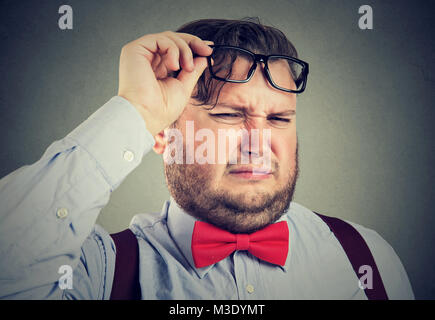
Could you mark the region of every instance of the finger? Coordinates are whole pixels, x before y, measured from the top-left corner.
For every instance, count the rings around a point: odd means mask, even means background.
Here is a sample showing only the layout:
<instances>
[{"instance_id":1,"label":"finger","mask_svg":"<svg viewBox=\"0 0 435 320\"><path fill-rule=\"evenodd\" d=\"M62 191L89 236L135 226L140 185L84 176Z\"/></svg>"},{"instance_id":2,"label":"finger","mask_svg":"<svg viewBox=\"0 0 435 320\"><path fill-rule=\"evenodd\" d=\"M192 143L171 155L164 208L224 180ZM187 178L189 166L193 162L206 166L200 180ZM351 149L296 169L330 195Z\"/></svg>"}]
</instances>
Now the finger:
<instances>
[{"instance_id":1,"label":"finger","mask_svg":"<svg viewBox=\"0 0 435 320\"><path fill-rule=\"evenodd\" d=\"M194 67L193 71L191 72L186 71L188 70L181 70L177 78L179 80L183 83L183 85L185 88L186 92L190 95L192 92L199 78L202 74L207 66L207 59L204 57L197 57L193 59Z\"/></svg>"},{"instance_id":2,"label":"finger","mask_svg":"<svg viewBox=\"0 0 435 320\"><path fill-rule=\"evenodd\" d=\"M162 60L160 55L155 55L151 63L151 66L153 70L154 70L160 65L161 61Z\"/></svg>"},{"instance_id":3,"label":"finger","mask_svg":"<svg viewBox=\"0 0 435 320\"><path fill-rule=\"evenodd\" d=\"M156 79L161 80L166 78L168 74L168 69L164 63L162 61L157 67L153 69Z\"/></svg>"},{"instance_id":4,"label":"finger","mask_svg":"<svg viewBox=\"0 0 435 320\"><path fill-rule=\"evenodd\" d=\"M213 49L209 46L213 44L213 42L212 41L194 40L190 43L190 46L194 52L198 55L203 56L208 56L213 53Z\"/></svg>"},{"instance_id":5,"label":"finger","mask_svg":"<svg viewBox=\"0 0 435 320\"><path fill-rule=\"evenodd\" d=\"M205 56L209 56L212 52L212 48L209 47L209 45L215 44L211 41L207 40L203 40L200 38L196 36L190 34L184 33L174 33L178 36L184 40L185 40L192 50L192 51L198 55Z\"/></svg>"},{"instance_id":6,"label":"finger","mask_svg":"<svg viewBox=\"0 0 435 320\"><path fill-rule=\"evenodd\" d=\"M166 71L175 71L180 69L179 58L179 50L176 44L170 39L164 38L156 40L156 51L153 55L153 60L151 65L152 65L154 71L161 70L163 66Z\"/></svg>"},{"instance_id":7,"label":"finger","mask_svg":"<svg viewBox=\"0 0 435 320\"><path fill-rule=\"evenodd\" d=\"M167 54L162 58L163 62L167 68L167 69L172 71L176 71L180 69L180 65L179 61L180 57L180 53L178 48L175 44L175 46L171 46L168 50Z\"/></svg>"},{"instance_id":8,"label":"finger","mask_svg":"<svg viewBox=\"0 0 435 320\"><path fill-rule=\"evenodd\" d=\"M154 36L145 36L136 40L131 44L138 46L144 51L140 52L152 63L155 58L156 54L161 56L162 60L166 60L165 63L171 70L179 70L179 50L175 42L169 38L162 35L158 34Z\"/></svg>"},{"instance_id":9,"label":"finger","mask_svg":"<svg viewBox=\"0 0 435 320\"><path fill-rule=\"evenodd\" d=\"M185 69L190 72L194 69L192 48L191 49L186 41L180 37L175 34L177 33L168 33L168 37L175 42L178 47L180 51L180 57L179 61L182 69Z\"/></svg>"}]
</instances>

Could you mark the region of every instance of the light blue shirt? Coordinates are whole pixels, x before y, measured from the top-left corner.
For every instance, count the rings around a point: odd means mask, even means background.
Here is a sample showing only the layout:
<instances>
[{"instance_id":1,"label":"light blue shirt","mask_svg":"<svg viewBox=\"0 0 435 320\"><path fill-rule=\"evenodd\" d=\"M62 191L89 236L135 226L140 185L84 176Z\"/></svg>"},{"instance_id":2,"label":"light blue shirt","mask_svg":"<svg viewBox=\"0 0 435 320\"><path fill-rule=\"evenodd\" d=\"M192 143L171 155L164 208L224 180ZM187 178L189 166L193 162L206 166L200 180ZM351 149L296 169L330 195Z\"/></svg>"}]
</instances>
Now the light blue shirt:
<instances>
[{"instance_id":1,"label":"light blue shirt","mask_svg":"<svg viewBox=\"0 0 435 320\"><path fill-rule=\"evenodd\" d=\"M146 129L145 123L135 108L125 99L115 96L63 139L51 144L39 161L16 170L0 180L0 297L4 299L109 299L114 275L116 249L110 236L102 227L95 224L99 213L109 200L110 195L130 172L135 169L154 144L154 139ZM171 198L164 205L160 214L138 214L131 221L130 228L139 240L140 282L143 299L367 299L359 284L359 280L338 241L323 221L310 210L294 202L280 220L288 223L290 234L289 253L284 266L276 266L260 260L245 251L237 251L218 263L199 269L194 266L190 246L195 219L184 212ZM413 299L414 295L403 265L391 246L374 231L352 223L361 234L371 249L390 299ZM72 289L59 289L59 279L63 276L58 270L63 265L72 266Z\"/></svg>"}]
</instances>

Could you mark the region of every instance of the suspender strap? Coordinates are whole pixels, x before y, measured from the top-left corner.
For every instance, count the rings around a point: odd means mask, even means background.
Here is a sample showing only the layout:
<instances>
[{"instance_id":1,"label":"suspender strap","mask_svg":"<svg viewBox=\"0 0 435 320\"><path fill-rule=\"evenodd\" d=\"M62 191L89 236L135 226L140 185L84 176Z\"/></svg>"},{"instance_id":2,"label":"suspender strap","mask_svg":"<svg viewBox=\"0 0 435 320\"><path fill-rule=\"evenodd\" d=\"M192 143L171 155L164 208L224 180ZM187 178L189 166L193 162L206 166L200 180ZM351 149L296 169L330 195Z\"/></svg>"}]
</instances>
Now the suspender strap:
<instances>
[{"instance_id":1,"label":"suspender strap","mask_svg":"<svg viewBox=\"0 0 435 320\"><path fill-rule=\"evenodd\" d=\"M316 213L329 227L339 241L345 252L356 274L360 274L359 270L361 266L366 265L371 267L373 280L373 288L371 289L367 287L364 290L366 295L369 300L389 300L381 278L380 274L370 250L363 238L355 228L348 223L337 218L326 216Z\"/></svg>"},{"instance_id":2,"label":"suspender strap","mask_svg":"<svg viewBox=\"0 0 435 320\"><path fill-rule=\"evenodd\" d=\"M136 237L130 229L125 230L111 235L116 247L116 255L115 270L111 294L110 300L141 300L141 292L139 280L139 252L138 243Z\"/></svg>"}]
</instances>

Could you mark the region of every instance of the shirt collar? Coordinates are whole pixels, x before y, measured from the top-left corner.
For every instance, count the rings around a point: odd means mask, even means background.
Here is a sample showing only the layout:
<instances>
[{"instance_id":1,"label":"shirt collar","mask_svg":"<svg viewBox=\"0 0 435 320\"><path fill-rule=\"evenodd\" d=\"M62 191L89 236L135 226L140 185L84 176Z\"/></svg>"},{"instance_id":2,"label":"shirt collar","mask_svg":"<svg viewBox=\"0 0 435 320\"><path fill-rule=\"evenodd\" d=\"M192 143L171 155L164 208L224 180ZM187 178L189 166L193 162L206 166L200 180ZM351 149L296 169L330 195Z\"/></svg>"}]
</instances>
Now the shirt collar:
<instances>
[{"instance_id":1,"label":"shirt collar","mask_svg":"<svg viewBox=\"0 0 435 320\"><path fill-rule=\"evenodd\" d=\"M191 243L193 230L195 222L198 220L182 210L171 196L170 199L167 210L167 225L170 234L192 268L201 279L209 272L214 265L201 268L197 268L196 269L191 250ZM286 261L284 266L278 266L285 272L287 271L291 254L290 241L291 237L289 237L289 249ZM287 214L285 214L276 222L284 221L288 222ZM291 230L289 230L290 234Z\"/></svg>"}]
</instances>

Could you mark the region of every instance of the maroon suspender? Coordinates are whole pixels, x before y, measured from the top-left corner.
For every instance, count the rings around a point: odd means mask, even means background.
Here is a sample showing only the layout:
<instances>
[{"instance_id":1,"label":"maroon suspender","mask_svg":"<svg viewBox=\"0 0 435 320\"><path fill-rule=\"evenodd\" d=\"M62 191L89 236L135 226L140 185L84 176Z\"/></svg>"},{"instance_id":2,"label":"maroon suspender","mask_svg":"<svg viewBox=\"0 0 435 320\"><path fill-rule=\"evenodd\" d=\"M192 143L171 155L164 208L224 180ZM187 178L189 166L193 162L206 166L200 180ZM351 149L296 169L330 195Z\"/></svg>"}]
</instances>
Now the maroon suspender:
<instances>
[{"instance_id":1,"label":"maroon suspender","mask_svg":"<svg viewBox=\"0 0 435 320\"><path fill-rule=\"evenodd\" d=\"M116 247L116 255L115 270L110 300L141 300L141 292L139 280L139 252L138 243L136 237L130 229L123 230L124 231L111 235Z\"/></svg>"},{"instance_id":2,"label":"maroon suspender","mask_svg":"<svg viewBox=\"0 0 435 320\"><path fill-rule=\"evenodd\" d=\"M116 248L116 258L115 271L110 300L137 300L141 299L141 292L139 280L139 250L136 237L129 228L123 231L112 235ZM348 223L337 218L324 216L316 213L329 227L336 237L342 246L355 272L359 279L359 268L364 265L370 266L372 270L373 282L373 289L365 288L365 294L369 300L387 300L388 298L379 272L373 257L365 241L355 228Z\"/></svg>"},{"instance_id":3,"label":"maroon suspender","mask_svg":"<svg viewBox=\"0 0 435 320\"><path fill-rule=\"evenodd\" d=\"M365 241L356 229L348 223L337 218L322 215L315 212L329 227L339 241L345 252L355 272L360 279L359 268L364 265L370 266L372 270L373 282L373 289L365 288L364 290L366 295L369 300L389 300L376 264L370 250Z\"/></svg>"}]
</instances>

